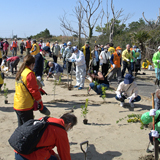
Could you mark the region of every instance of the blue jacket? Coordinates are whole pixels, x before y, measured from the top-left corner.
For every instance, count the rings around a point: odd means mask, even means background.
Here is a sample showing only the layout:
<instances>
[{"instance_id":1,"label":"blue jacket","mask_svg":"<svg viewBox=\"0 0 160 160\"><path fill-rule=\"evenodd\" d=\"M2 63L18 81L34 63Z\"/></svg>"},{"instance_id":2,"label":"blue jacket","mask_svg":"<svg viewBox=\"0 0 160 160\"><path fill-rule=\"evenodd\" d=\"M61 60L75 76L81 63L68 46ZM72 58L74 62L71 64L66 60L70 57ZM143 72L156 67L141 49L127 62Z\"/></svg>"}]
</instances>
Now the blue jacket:
<instances>
[{"instance_id":1,"label":"blue jacket","mask_svg":"<svg viewBox=\"0 0 160 160\"><path fill-rule=\"evenodd\" d=\"M57 72L63 73L63 68L58 64L54 62L53 63L53 68L52 66L49 70L49 73L54 73L52 74L57 73L59 73Z\"/></svg>"},{"instance_id":2,"label":"blue jacket","mask_svg":"<svg viewBox=\"0 0 160 160\"><path fill-rule=\"evenodd\" d=\"M35 65L33 70L35 73L36 77L39 76L41 76L42 78L43 72L44 63L44 59L42 55L43 54L38 53L35 57Z\"/></svg>"}]
</instances>

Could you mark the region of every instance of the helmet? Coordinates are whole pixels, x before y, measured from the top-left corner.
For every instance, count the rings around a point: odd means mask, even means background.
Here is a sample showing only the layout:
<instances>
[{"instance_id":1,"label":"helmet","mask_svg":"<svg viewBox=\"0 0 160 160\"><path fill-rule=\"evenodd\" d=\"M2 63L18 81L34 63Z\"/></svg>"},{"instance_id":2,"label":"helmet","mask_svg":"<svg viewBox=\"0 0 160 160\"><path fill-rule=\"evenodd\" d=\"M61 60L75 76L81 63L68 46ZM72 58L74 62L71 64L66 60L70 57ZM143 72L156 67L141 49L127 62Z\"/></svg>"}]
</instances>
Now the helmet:
<instances>
[{"instance_id":1,"label":"helmet","mask_svg":"<svg viewBox=\"0 0 160 160\"><path fill-rule=\"evenodd\" d=\"M67 44L65 43L62 45L67 46Z\"/></svg>"},{"instance_id":2,"label":"helmet","mask_svg":"<svg viewBox=\"0 0 160 160\"><path fill-rule=\"evenodd\" d=\"M66 44L70 46L71 46L71 42L70 41Z\"/></svg>"}]
</instances>

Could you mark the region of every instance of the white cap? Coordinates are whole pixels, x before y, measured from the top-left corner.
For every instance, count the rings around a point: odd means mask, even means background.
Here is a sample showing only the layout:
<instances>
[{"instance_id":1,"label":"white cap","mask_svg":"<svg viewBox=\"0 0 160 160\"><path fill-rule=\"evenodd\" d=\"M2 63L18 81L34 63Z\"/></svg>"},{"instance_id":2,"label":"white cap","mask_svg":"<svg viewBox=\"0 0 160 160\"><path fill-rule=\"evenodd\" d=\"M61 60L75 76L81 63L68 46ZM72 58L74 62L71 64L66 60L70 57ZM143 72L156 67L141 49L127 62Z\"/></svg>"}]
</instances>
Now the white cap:
<instances>
[{"instance_id":1,"label":"white cap","mask_svg":"<svg viewBox=\"0 0 160 160\"><path fill-rule=\"evenodd\" d=\"M69 40L67 44L68 45L69 45L70 47L71 43Z\"/></svg>"},{"instance_id":2,"label":"white cap","mask_svg":"<svg viewBox=\"0 0 160 160\"><path fill-rule=\"evenodd\" d=\"M159 51L160 47L160 45L158 48Z\"/></svg>"},{"instance_id":3,"label":"white cap","mask_svg":"<svg viewBox=\"0 0 160 160\"><path fill-rule=\"evenodd\" d=\"M73 51L76 51L77 49L77 47L75 46L73 46Z\"/></svg>"}]
</instances>

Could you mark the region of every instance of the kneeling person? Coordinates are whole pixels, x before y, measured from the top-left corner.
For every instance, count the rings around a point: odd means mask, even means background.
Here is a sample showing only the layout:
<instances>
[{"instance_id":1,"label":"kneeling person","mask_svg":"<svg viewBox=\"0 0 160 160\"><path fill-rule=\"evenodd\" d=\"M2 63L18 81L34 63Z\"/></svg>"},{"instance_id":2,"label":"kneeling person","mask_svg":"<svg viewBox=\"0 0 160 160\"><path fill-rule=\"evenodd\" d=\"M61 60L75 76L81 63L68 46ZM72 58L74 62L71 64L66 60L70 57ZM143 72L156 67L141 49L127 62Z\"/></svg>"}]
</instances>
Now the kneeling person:
<instances>
[{"instance_id":1,"label":"kneeling person","mask_svg":"<svg viewBox=\"0 0 160 160\"><path fill-rule=\"evenodd\" d=\"M124 105L124 100L127 99L128 99L131 107L134 107L134 102L137 102L141 100L141 98L138 94L138 90L137 85L134 81L133 76L130 74L126 74L123 82L120 83L117 89L116 94L117 94L115 98L122 103L119 105L123 107Z\"/></svg>"},{"instance_id":2,"label":"kneeling person","mask_svg":"<svg viewBox=\"0 0 160 160\"><path fill-rule=\"evenodd\" d=\"M102 87L106 87L105 88L106 91L109 87L109 81L108 83L107 78L104 77L102 73L98 71L98 73L92 73L90 72L89 76L90 75L92 79L92 83L90 83L90 86L88 91L90 91L90 89L93 89L96 93L100 95L100 97L101 97L103 93L102 92ZM93 82L94 81L96 82Z\"/></svg>"},{"instance_id":3,"label":"kneeling person","mask_svg":"<svg viewBox=\"0 0 160 160\"><path fill-rule=\"evenodd\" d=\"M47 79L50 78L48 77L53 75L54 76L54 80L59 80L59 78L63 72L63 68L58 64L54 62L49 62L48 64L50 68L48 74Z\"/></svg>"}]
</instances>

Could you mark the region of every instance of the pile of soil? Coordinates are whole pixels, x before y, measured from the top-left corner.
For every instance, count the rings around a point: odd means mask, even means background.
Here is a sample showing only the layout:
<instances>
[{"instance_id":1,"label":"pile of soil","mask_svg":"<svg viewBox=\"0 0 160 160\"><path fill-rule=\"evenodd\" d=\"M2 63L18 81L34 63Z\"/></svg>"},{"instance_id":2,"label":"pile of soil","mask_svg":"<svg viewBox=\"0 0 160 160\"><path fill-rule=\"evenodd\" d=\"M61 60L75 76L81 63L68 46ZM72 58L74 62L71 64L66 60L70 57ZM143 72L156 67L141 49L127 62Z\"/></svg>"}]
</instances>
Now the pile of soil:
<instances>
[{"instance_id":1,"label":"pile of soil","mask_svg":"<svg viewBox=\"0 0 160 160\"><path fill-rule=\"evenodd\" d=\"M155 160L154 156L152 155L148 155L140 157L139 156L139 160Z\"/></svg>"}]
</instances>

